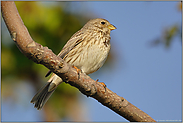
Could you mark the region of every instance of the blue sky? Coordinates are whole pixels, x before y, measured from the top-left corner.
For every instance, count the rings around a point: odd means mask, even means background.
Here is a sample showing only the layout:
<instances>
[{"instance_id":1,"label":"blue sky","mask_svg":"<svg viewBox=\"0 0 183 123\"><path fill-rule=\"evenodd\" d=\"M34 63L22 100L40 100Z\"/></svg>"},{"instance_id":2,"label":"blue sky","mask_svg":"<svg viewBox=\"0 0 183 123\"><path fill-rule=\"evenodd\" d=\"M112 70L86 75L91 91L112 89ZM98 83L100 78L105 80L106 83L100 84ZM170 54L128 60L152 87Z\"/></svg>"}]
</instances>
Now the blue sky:
<instances>
[{"instance_id":1,"label":"blue sky","mask_svg":"<svg viewBox=\"0 0 183 123\"><path fill-rule=\"evenodd\" d=\"M148 42L149 42L161 36L163 29L172 25L176 23L181 23L181 14L176 10L177 2L88 2L94 12L98 13L99 17L106 18L118 28L112 32L112 38L111 42L112 46L111 50L118 52L117 54L118 58L116 64L114 68L98 76L101 80L107 83L108 88L127 99L130 102L139 108L144 111L156 120L181 120L181 50L181 44L178 38L174 41L169 49L167 49L162 46L153 47L149 47ZM97 102L97 101L87 102L90 103L92 112L92 121L123 121L123 119L108 109L102 106Z\"/></svg>"},{"instance_id":2,"label":"blue sky","mask_svg":"<svg viewBox=\"0 0 183 123\"><path fill-rule=\"evenodd\" d=\"M162 45L154 47L149 47L149 42L161 36L161 34L165 28L175 24L181 24L181 14L177 9L177 2L129 2L118 1L114 2L77 2L77 4L83 3L87 5L82 10L90 11L95 14L99 18L105 18L118 28L111 32L111 50L115 52L116 58L113 66L105 67L105 72L96 72L90 76L94 79L98 79L106 83L107 87L114 92L123 97L149 115L157 121L178 121L182 120L181 113L182 88L181 75L182 66L181 65L182 48L179 38L175 38L168 50ZM87 107L88 121L126 121L125 119L99 103L99 102L91 98L87 98L81 94L81 103ZM41 115L30 105L31 110L27 113L27 117L21 117L21 115L26 110L20 106L17 106L18 111L15 109L7 113L1 115L4 121L10 120L13 121L33 121L40 120ZM9 107L7 103L2 109L2 111L7 111ZM89 13L81 12L86 15ZM12 116L16 113L15 117ZM76 8L74 12L77 12Z\"/></svg>"}]
</instances>

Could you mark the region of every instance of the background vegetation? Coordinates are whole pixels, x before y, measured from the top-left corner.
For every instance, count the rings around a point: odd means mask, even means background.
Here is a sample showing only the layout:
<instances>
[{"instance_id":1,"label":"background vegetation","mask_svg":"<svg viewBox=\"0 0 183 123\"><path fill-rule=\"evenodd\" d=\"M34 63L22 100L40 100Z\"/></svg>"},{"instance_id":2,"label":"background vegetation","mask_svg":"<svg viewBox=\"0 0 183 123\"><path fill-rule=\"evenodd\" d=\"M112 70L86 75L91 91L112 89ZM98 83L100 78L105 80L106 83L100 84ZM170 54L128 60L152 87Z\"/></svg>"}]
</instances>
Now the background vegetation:
<instances>
[{"instance_id":1,"label":"background vegetation","mask_svg":"<svg viewBox=\"0 0 183 123\"><path fill-rule=\"evenodd\" d=\"M52 49L55 54L59 53L61 49L71 36L73 34L81 28L88 20L96 17L95 14L90 14L86 15L82 14L82 8L84 5L73 4L70 2L15 2L21 17L30 33L33 39L37 42ZM22 95L28 91L32 91L33 96L39 88L44 85L48 78L44 78L44 77L48 70L44 66L36 64L25 57L23 55L19 50L11 39L7 32L7 30L2 19L1 20L2 29L1 56L1 67L2 97L2 101L12 99L10 100L14 102L22 103ZM62 86L59 86L45 106L43 110L43 117L44 121L55 121L66 120L78 121L82 120L81 112L83 107L80 103L78 93L81 94L75 88L63 83ZM150 42L150 46L162 45L163 47L170 48L172 43L173 39L179 37L181 42L181 26L183 25L173 24L172 26L165 28L160 37L157 37ZM20 95L16 95L15 91L19 88L26 86L32 86L34 89L26 90ZM111 65L116 58L115 52L111 52L107 62L108 65ZM77 8L80 13L74 13L69 10L73 7ZM180 2L177 6L177 8L180 12L182 9L182 5ZM24 83L29 83L25 86Z\"/></svg>"}]
</instances>

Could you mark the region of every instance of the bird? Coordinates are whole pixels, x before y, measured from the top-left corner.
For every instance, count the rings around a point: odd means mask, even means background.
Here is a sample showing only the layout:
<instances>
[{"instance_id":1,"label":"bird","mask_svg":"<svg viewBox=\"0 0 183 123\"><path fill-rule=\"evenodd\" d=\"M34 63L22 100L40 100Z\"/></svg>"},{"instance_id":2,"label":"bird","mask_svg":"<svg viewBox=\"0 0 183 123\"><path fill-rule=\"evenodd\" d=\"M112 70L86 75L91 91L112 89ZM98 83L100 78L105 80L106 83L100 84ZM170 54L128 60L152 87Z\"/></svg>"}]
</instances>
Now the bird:
<instances>
[{"instance_id":1,"label":"bird","mask_svg":"<svg viewBox=\"0 0 183 123\"><path fill-rule=\"evenodd\" d=\"M103 66L104 62L105 62L110 50L111 45L110 42L110 38L111 40L110 34L111 30L115 30L116 28L114 25L110 24L108 20L100 18L95 18L97 19L92 19L88 21L85 25L70 38L57 56L61 57L61 58L69 64L74 66L80 70L87 75L92 73L96 71ZM31 103L35 104L34 107L38 109L36 110L41 110L50 97L58 86L59 85L63 82L62 78L61 78L54 73L52 75L45 85L37 92L33 98L32 97ZM49 71L46 75L46 77L50 75L53 72Z\"/></svg>"}]
</instances>

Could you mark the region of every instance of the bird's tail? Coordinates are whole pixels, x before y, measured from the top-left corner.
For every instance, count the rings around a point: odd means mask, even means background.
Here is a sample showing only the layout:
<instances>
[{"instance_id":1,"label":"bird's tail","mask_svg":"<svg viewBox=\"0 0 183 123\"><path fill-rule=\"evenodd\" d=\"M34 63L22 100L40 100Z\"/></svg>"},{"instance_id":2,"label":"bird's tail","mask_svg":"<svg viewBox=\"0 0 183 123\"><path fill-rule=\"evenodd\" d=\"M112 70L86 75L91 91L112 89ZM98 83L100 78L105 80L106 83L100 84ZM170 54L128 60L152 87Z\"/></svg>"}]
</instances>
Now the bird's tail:
<instances>
[{"instance_id":1,"label":"bird's tail","mask_svg":"<svg viewBox=\"0 0 183 123\"><path fill-rule=\"evenodd\" d=\"M36 94L32 99L31 102L32 103L36 105L34 107L38 109L38 110L42 109L42 108L50 97L55 90L58 86L60 84L63 82L61 78L55 74L53 73L49 80L48 80L47 84L44 85Z\"/></svg>"},{"instance_id":2,"label":"bird's tail","mask_svg":"<svg viewBox=\"0 0 183 123\"><path fill-rule=\"evenodd\" d=\"M36 105L33 107L37 108L37 110L43 109L42 108L50 97L55 90L56 88L51 91L47 91L49 90L49 85L50 87L51 82L49 82L43 86L36 94L32 99L31 102L32 103Z\"/></svg>"}]
</instances>

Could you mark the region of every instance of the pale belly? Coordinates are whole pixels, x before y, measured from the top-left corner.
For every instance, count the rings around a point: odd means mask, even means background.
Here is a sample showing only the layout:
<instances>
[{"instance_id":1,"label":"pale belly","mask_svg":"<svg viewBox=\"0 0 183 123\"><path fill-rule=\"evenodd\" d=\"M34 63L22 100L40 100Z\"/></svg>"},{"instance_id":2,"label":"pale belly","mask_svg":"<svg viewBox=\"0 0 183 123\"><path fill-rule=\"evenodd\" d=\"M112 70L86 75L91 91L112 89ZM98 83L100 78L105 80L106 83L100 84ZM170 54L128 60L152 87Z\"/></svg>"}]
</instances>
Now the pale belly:
<instances>
[{"instance_id":1,"label":"pale belly","mask_svg":"<svg viewBox=\"0 0 183 123\"><path fill-rule=\"evenodd\" d=\"M96 44L94 45L93 43L93 45L87 48L83 48L82 50L78 50L74 49L72 50L74 51L70 52L65 60L67 62L70 64L71 64L82 70L82 72L86 73L87 74L93 73L94 72L98 70L104 63L108 55L110 49L110 45L107 46L109 47L103 46L105 47L101 48ZM73 53L75 53L75 55L74 57ZM72 56L72 58L70 57L68 56ZM76 53L74 52L78 52Z\"/></svg>"}]
</instances>

